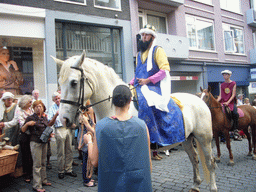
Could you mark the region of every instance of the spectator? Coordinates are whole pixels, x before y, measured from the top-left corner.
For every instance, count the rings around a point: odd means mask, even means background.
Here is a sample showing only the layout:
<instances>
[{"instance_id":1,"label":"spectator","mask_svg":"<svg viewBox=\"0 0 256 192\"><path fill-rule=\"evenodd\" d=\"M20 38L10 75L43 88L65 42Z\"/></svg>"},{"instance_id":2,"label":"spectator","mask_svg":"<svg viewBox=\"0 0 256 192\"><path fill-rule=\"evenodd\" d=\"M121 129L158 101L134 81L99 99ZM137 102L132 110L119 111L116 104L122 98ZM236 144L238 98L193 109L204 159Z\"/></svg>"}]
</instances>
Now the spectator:
<instances>
[{"instance_id":1,"label":"spectator","mask_svg":"<svg viewBox=\"0 0 256 192\"><path fill-rule=\"evenodd\" d=\"M243 105L243 94L239 94L238 97L237 102L237 106Z\"/></svg>"},{"instance_id":2,"label":"spectator","mask_svg":"<svg viewBox=\"0 0 256 192\"><path fill-rule=\"evenodd\" d=\"M32 91L33 101L34 103L34 101L39 100L39 91L40 90L36 89Z\"/></svg>"},{"instance_id":3,"label":"spectator","mask_svg":"<svg viewBox=\"0 0 256 192\"><path fill-rule=\"evenodd\" d=\"M51 148L50 143L50 139L47 143L47 166L46 164L47 169L52 169L52 165L50 164ZM39 91L38 89L34 89L32 92L33 100L33 102L39 100ZM45 103L43 100L43 99L40 100L44 103ZM44 111L44 112L46 111L46 107ZM43 114L46 115L45 113Z\"/></svg>"},{"instance_id":4,"label":"spectator","mask_svg":"<svg viewBox=\"0 0 256 192\"><path fill-rule=\"evenodd\" d=\"M247 105L251 105L250 102L249 98L245 98L244 100L244 104Z\"/></svg>"},{"instance_id":5,"label":"spectator","mask_svg":"<svg viewBox=\"0 0 256 192\"><path fill-rule=\"evenodd\" d=\"M0 129L3 129L5 132L5 136L10 138L10 145L17 145L18 143L18 136L19 132L18 121L18 110L19 110L16 103L13 103L14 95L10 92L5 92L2 97L0 101Z\"/></svg>"},{"instance_id":6,"label":"spectator","mask_svg":"<svg viewBox=\"0 0 256 192\"><path fill-rule=\"evenodd\" d=\"M46 128L47 126L51 126L54 122L52 121L48 123L47 117L43 116L43 115L45 107L42 101L38 100L33 103L34 114L26 118L25 123L23 127L24 130L29 129L31 135L30 142L31 151L33 162L33 190L39 192L43 192L46 190L42 188L43 185L47 186L51 186L51 183L47 182L46 173L46 162L47 148L47 144L40 141L40 137L43 132Z\"/></svg>"},{"instance_id":7,"label":"spectator","mask_svg":"<svg viewBox=\"0 0 256 192\"><path fill-rule=\"evenodd\" d=\"M25 182L30 183L32 175L32 168L33 164L30 147L30 133L28 129L26 129L24 128L28 126L23 126L25 121L27 117L32 115L33 114L32 103L32 96L28 95L23 95L25 96L22 96L18 104L20 108L19 113L18 119L19 121L19 125L21 128L20 130L19 141L21 149L22 156L22 160L23 172L25 175Z\"/></svg>"},{"instance_id":8,"label":"spectator","mask_svg":"<svg viewBox=\"0 0 256 192\"><path fill-rule=\"evenodd\" d=\"M85 121L89 121L91 127L94 129L90 130L93 134L94 132L95 125L94 112L91 106L83 115L81 115L79 120L80 120L81 125L79 126L78 141L78 150L80 150L82 151L83 161L82 169L83 181L83 185L87 187L92 187L96 186L95 181L90 178L92 177L87 176L87 172L88 166L87 168L88 152L87 145L84 144L84 140L83 137L87 132L86 126L83 125L87 122ZM89 99L86 104L86 106L90 105Z\"/></svg>"},{"instance_id":9,"label":"spectator","mask_svg":"<svg viewBox=\"0 0 256 192\"><path fill-rule=\"evenodd\" d=\"M150 152L150 142L148 129L144 121L136 117L131 116L128 112L130 105L132 94L128 87L124 85L119 85L114 89L113 94L112 102L115 107L115 116L104 118L96 124L96 133L92 138L91 134L86 134L84 137L85 144L88 144L88 156L94 166L99 166L98 171L98 191L130 191L128 192L152 191L151 179L151 175L150 171L151 167ZM85 121L86 129L93 130L88 121Z\"/></svg>"},{"instance_id":10,"label":"spectator","mask_svg":"<svg viewBox=\"0 0 256 192\"><path fill-rule=\"evenodd\" d=\"M72 138L71 129L63 126L59 118L59 108L61 95L57 92L54 92L53 96L52 94L52 99L54 103L50 108L49 110L48 119L54 121L56 143L57 147L57 157L58 171L58 175L59 179L63 179L65 174L73 177L77 177L77 174L72 171L72 164L73 160L72 149Z\"/></svg>"}]
</instances>

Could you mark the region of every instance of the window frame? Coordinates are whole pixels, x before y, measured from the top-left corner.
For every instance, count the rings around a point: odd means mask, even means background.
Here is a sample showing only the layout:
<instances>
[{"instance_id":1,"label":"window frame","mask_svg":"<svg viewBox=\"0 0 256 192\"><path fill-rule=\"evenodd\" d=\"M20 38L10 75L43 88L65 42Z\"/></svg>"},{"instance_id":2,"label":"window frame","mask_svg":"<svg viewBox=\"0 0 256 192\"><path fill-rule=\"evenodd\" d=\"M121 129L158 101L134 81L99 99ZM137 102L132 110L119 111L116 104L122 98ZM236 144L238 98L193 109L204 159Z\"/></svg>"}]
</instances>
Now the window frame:
<instances>
[{"instance_id":1,"label":"window frame","mask_svg":"<svg viewBox=\"0 0 256 192\"><path fill-rule=\"evenodd\" d=\"M120 8L119 9L115 8L106 7L97 5L95 5L95 0L93 0L94 6L96 8L104 9L118 11L122 11L122 3L121 5L122 1L120 0L119 0L120 4Z\"/></svg>"},{"instance_id":2,"label":"window frame","mask_svg":"<svg viewBox=\"0 0 256 192\"><path fill-rule=\"evenodd\" d=\"M87 0L84 0L84 3L74 2L71 0L55 0L53 1L59 2L73 4L80 5L87 6Z\"/></svg>"},{"instance_id":3,"label":"window frame","mask_svg":"<svg viewBox=\"0 0 256 192\"><path fill-rule=\"evenodd\" d=\"M189 23L187 17L190 17L195 19L196 20L204 21L205 22L212 23L213 30L212 34L213 32L213 43L214 49L212 50L202 49L198 48L199 44L198 41L197 28L195 32L196 34L196 47L190 47L190 43L189 46L189 50L195 51L212 52L216 52L216 46L215 37L215 33L214 20L207 19L200 17L195 16L186 14L185 16L186 24L186 34L188 39L189 39L188 34L188 25Z\"/></svg>"},{"instance_id":4,"label":"window frame","mask_svg":"<svg viewBox=\"0 0 256 192\"><path fill-rule=\"evenodd\" d=\"M245 43L245 38L244 29L245 28L234 25L225 23L222 23L222 25L223 31L222 29L223 34L223 38L224 52L226 54L242 55L245 55L246 54ZM243 45L244 53L236 53L235 50L236 49L235 42L236 42L234 36L234 31L229 28L234 28L240 30L242 30L243 34L243 43L242 41ZM226 51L225 46L225 36L224 32L226 31L231 31L233 36L232 35L233 47L234 45L233 50L235 51ZM229 29L230 30L226 30L227 26Z\"/></svg>"},{"instance_id":5,"label":"window frame","mask_svg":"<svg viewBox=\"0 0 256 192\"><path fill-rule=\"evenodd\" d=\"M142 22L143 22L142 26L145 26L147 23L147 18L148 14L151 15L155 16L164 17L165 19L166 32L161 34L168 34L168 25L167 18L167 14L159 12L142 9L140 9L138 10L139 18L142 17ZM159 29L156 29L158 34L159 33L161 33L157 30Z\"/></svg>"}]
</instances>

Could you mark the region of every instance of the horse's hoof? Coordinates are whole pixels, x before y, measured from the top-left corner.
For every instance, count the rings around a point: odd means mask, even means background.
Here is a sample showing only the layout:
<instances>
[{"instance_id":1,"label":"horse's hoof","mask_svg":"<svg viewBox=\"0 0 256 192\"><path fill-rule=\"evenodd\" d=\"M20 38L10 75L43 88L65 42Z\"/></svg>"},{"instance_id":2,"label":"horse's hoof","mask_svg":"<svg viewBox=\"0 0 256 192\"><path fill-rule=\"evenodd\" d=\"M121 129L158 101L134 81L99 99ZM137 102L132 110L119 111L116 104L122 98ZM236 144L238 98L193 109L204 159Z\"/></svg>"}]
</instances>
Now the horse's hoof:
<instances>
[{"instance_id":1,"label":"horse's hoof","mask_svg":"<svg viewBox=\"0 0 256 192\"><path fill-rule=\"evenodd\" d=\"M216 158L215 161L216 163L220 163L220 158Z\"/></svg>"},{"instance_id":2,"label":"horse's hoof","mask_svg":"<svg viewBox=\"0 0 256 192\"><path fill-rule=\"evenodd\" d=\"M234 161L230 161L228 164L228 166L234 166Z\"/></svg>"},{"instance_id":3,"label":"horse's hoof","mask_svg":"<svg viewBox=\"0 0 256 192\"><path fill-rule=\"evenodd\" d=\"M256 156L254 155L252 155L252 159L255 160L256 160Z\"/></svg>"}]
</instances>

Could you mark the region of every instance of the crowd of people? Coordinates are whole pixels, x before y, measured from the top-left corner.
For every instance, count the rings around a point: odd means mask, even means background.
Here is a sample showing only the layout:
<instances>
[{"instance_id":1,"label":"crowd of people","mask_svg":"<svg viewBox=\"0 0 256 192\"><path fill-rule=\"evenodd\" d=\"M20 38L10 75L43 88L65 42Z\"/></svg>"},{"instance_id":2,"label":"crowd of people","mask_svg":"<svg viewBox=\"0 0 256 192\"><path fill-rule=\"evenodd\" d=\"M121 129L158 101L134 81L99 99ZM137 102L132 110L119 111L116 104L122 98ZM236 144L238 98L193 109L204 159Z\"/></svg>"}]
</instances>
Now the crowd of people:
<instances>
[{"instance_id":1,"label":"crowd of people","mask_svg":"<svg viewBox=\"0 0 256 192\"><path fill-rule=\"evenodd\" d=\"M14 102L14 95L10 92L6 92L5 90L1 90L0 108L0 132L5 133L5 137L9 137L9 144L17 147L13 148L19 150L19 154L16 166L16 170L21 169L21 175L24 175L24 181L30 183L33 177L33 190L41 192L46 191L43 188L44 184L50 187L51 183L47 182L46 173L46 166L51 169L50 158L51 152L50 143L50 139L55 135L57 147L57 151L58 169L59 173L58 175L59 179L63 179L65 174L74 177L78 176L72 170L72 164L73 160L72 151L72 138L71 129L63 127L58 117L58 110L60 102L60 93L55 91L52 97L54 103L52 105L46 114L46 106L39 98L39 90L34 90L31 95L24 95L19 99L18 103ZM45 142L40 138L47 128L55 132L50 134Z\"/></svg>"}]
</instances>

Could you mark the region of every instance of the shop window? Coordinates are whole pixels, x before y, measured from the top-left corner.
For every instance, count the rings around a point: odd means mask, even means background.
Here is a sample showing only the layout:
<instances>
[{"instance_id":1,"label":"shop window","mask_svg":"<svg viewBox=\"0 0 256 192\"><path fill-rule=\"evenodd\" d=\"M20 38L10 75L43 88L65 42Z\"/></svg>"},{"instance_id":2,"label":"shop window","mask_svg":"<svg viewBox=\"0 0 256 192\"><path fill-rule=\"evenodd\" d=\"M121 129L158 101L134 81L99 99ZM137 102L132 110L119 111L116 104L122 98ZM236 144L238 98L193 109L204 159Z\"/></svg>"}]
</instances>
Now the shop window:
<instances>
[{"instance_id":1,"label":"shop window","mask_svg":"<svg viewBox=\"0 0 256 192\"><path fill-rule=\"evenodd\" d=\"M139 23L140 29L144 27L147 24L153 25L156 29L158 33L162 33L166 34L167 32L167 15L163 13L149 11L147 10L139 10Z\"/></svg>"},{"instance_id":2,"label":"shop window","mask_svg":"<svg viewBox=\"0 0 256 192\"><path fill-rule=\"evenodd\" d=\"M215 50L214 36L214 32L213 21L209 20L206 20L201 18L190 16L187 15L186 18L187 32L187 36L189 40L190 49L204 50L208 50L213 51Z\"/></svg>"},{"instance_id":3,"label":"shop window","mask_svg":"<svg viewBox=\"0 0 256 192\"><path fill-rule=\"evenodd\" d=\"M223 9L237 13L241 13L241 4L240 0L220 0L220 7Z\"/></svg>"},{"instance_id":4,"label":"shop window","mask_svg":"<svg viewBox=\"0 0 256 192\"><path fill-rule=\"evenodd\" d=\"M232 53L236 53L243 54L245 53L244 46L244 42L243 29L238 27L232 26L227 24L223 24L224 42L225 48L225 52Z\"/></svg>"},{"instance_id":5,"label":"shop window","mask_svg":"<svg viewBox=\"0 0 256 192\"><path fill-rule=\"evenodd\" d=\"M78 4L82 5L86 5L86 0L53 0L55 1L67 3Z\"/></svg>"},{"instance_id":6,"label":"shop window","mask_svg":"<svg viewBox=\"0 0 256 192\"><path fill-rule=\"evenodd\" d=\"M16 95L20 95L33 92L34 87L33 71L32 48L30 47L19 47L1 46L0 44L0 88L5 89L5 91L11 92Z\"/></svg>"},{"instance_id":7,"label":"shop window","mask_svg":"<svg viewBox=\"0 0 256 192\"><path fill-rule=\"evenodd\" d=\"M94 0L94 3L95 7L104 8L108 9L121 10L121 0Z\"/></svg>"},{"instance_id":8,"label":"shop window","mask_svg":"<svg viewBox=\"0 0 256 192\"><path fill-rule=\"evenodd\" d=\"M113 68L122 79L121 51L120 30L118 29L106 28L102 27L98 27L87 25L82 25L66 23L56 23L56 46L57 58L64 60L72 56L81 54L84 49L86 52L86 56L90 58L95 59Z\"/></svg>"}]
</instances>

